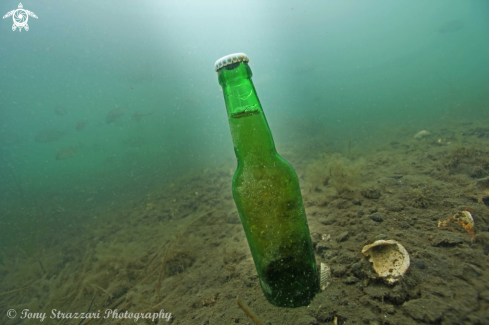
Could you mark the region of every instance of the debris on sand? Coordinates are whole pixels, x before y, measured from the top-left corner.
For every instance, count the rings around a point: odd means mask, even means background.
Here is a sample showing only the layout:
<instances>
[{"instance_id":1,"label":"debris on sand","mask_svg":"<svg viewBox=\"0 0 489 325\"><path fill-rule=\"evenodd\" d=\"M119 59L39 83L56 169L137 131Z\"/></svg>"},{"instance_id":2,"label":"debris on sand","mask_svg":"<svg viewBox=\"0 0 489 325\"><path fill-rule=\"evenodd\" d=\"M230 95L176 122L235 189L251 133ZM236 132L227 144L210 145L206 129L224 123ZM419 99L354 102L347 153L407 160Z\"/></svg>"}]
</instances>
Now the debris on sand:
<instances>
[{"instance_id":1,"label":"debris on sand","mask_svg":"<svg viewBox=\"0 0 489 325\"><path fill-rule=\"evenodd\" d=\"M451 230L454 230L453 225L455 224L460 226L464 228L471 236L471 240L475 239L474 238L474 222L471 214L467 211L460 211L455 214L449 218L444 221L438 221L438 227L450 227Z\"/></svg>"},{"instance_id":2,"label":"debris on sand","mask_svg":"<svg viewBox=\"0 0 489 325\"><path fill-rule=\"evenodd\" d=\"M394 240L377 240L372 244L364 246L362 252L364 255L370 257L369 261L373 263L373 267L378 275L386 280L389 284L393 284L403 277L410 265L410 260L409 255L405 248L401 244Z\"/></svg>"},{"instance_id":3,"label":"debris on sand","mask_svg":"<svg viewBox=\"0 0 489 325\"><path fill-rule=\"evenodd\" d=\"M331 277L331 268L325 263L320 263L320 286L322 291L323 291L329 286Z\"/></svg>"},{"instance_id":4,"label":"debris on sand","mask_svg":"<svg viewBox=\"0 0 489 325\"><path fill-rule=\"evenodd\" d=\"M425 130L422 130L420 131L414 135L414 138L417 139L421 139L428 136L429 134L430 136L430 132L429 132Z\"/></svg>"}]
</instances>

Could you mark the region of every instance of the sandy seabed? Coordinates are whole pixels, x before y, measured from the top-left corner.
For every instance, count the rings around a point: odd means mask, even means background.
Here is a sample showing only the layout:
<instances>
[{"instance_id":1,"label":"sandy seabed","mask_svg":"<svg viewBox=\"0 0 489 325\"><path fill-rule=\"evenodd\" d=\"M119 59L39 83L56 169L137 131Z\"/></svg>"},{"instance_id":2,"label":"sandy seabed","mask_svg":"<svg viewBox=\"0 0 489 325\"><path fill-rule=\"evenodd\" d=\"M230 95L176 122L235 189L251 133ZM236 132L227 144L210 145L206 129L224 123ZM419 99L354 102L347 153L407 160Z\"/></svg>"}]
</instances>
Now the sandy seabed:
<instances>
[{"instance_id":1,"label":"sandy seabed","mask_svg":"<svg viewBox=\"0 0 489 325\"><path fill-rule=\"evenodd\" d=\"M203 170L176 181L164 189L158 189L136 200L121 203L119 208L103 213L83 231L66 234L69 240L56 241L38 250L34 256L13 258L6 256L0 265L0 324L38 324L43 313L47 314L43 324L134 324L138 314L137 323L156 324L254 324L236 302L238 295L265 324L489 324L489 209L489 128L467 123L456 127L435 128L415 139L414 135L420 130L409 130L369 152L361 151L353 142L341 154L319 141L305 154L299 150L286 151L281 155L295 167L299 177L317 262L327 264L331 270L329 285L315 297L309 306L297 308L276 308L264 298L231 193L232 165ZM378 277L367 258L361 253L362 247L380 239L397 240L410 254L410 267L402 279L391 285ZM438 225L460 211L469 211L474 221L473 229L453 223ZM108 310L119 313L123 317L103 317ZM50 318L53 310L63 313L64 317ZM8 318L10 308L18 312L16 317ZM150 319L143 315L161 315ZM25 320L20 317L26 308Z\"/></svg>"}]
</instances>

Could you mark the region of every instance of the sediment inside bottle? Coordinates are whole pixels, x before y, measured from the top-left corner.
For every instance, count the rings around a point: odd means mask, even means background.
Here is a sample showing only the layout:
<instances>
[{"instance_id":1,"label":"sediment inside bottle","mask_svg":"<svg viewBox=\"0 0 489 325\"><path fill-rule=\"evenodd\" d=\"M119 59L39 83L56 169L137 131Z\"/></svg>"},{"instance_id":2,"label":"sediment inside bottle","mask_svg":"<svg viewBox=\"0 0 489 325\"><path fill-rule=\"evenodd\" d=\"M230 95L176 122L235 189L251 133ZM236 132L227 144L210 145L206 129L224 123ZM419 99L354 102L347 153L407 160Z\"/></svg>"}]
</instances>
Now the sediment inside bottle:
<instances>
[{"instance_id":1,"label":"sediment inside bottle","mask_svg":"<svg viewBox=\"0 0 489 325\"><path fill-rule=\"evenodd\" d=\"M233 193L261 281L262 287L270 302L278 306L296 307L308 304L316 292L317 278L307 222L296 175L291 166L277 154L265 119L261 111L239 112L229 119L237 156L239 161L238 168L233 183Z\"/></svg>"}]
</instances>

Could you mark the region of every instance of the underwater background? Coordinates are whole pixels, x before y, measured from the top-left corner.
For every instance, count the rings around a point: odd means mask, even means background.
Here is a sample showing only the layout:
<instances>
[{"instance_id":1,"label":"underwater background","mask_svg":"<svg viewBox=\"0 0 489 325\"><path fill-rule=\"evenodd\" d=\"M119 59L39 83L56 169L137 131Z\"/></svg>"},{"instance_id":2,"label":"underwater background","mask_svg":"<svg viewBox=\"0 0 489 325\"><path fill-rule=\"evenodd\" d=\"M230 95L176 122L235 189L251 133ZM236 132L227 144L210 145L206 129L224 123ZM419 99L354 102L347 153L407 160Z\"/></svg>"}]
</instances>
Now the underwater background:
<instances>
[{"instance_id":1,"label":"underwater background","mask_svg":"<svg viewBox=\"0 0 489 325\"><path fill-rule=\"evenodd\" d=\"M145 266L135 270L147 272L154 258L167 260L166 246L177 232L217 213L225 219L235 214L229 185L236 166L224 103L213 62L225 55L241 51L249 55L254 83L279 152L297 169L304 195L312 192L324 173L332 175L331 160L323 162L323 154L332 155L335 163L341 162L352 176L347 191L359 194L382 163L372 162L371 171L357 164L391 143L396 143L384 153L395 164L409 158L394 158L396 144L409 147L406 153L425 155L431 142L445 145L451 161L435 163L448 170L465 155L477 155L480 173L467 174L463 185L488 176L489 64L489 1L240 1L35 1L22 2L23 8L32 12L39 18L28 17L29 30L12 30L12 17L4 17L0 23L0 274L5 279L0 294L28 286L32 288L0 296L2 317L11 305L73 309L86 310L91 301L107 307L130 292L129 285L118 296L107 280L71 275L80 272L131 269L135 261L101 263L101 256L146 256ZM131 233L135 226L130 220L147 217L156 219L153 230L163 229L157 247L135 245L131 252L106 224L125 228L124 237L153 238L142 230ZM29 301L27 291L50 286L50 293ZM197 258L188 252L176 257L177 262L194 266ZM19 7L17 1L0 2L2 16ZM165 277L159 276L157 294L145 309L158 305L164 295L158 290ZM184 310L173 322L188 325L191 310ZM418 322L438 322L441 318L426 316L408 318ZM410 205L423 210L439 201L434 199ZM428 130L433 138L419 140L412 139L420 130ZM318 325L332 321L339 314L315 318ZM201 305L212 308L217 297L210 294ZM232 220L232 234L243 236L240 224ZM213 313L199 309L198 325ZM246 242L240 237L243 256L248 256ZM335 186L332 198L342 194L342 186ZM211 324L231 324L231 320L212 320ZM283 324L300 324L299 320L282 319ZM16 324L14 319L0 318L7 324ZM146 279L139 273L125 278ZM225 210L219 208L218 200L225 200ZM168 274L179 276L184 273L176 269ZM109 243L106 249L97 246L100 241ZM189 204L188 192L198 201ZM467 203L455 203L450 208L455 209ZM109 244L122 245L113 252ZM66 292L54 294L65 284ZM188 216L204 217L190 222ZM210 193L203 201L200 196L203 192ZM402 200L406 206L415 198ZM210 220L206 226L220 225ZM215 253L220 264L224 257ZM209 270L218 275L223 269ZM242 323L249 321L241 312ZM246 258L231 259L234 264ZM257 298L261 289L255 284ZM312 233L316 227L309 221ZM395 168L386 173L399 173Z\"/></svg>"}]
</instances>

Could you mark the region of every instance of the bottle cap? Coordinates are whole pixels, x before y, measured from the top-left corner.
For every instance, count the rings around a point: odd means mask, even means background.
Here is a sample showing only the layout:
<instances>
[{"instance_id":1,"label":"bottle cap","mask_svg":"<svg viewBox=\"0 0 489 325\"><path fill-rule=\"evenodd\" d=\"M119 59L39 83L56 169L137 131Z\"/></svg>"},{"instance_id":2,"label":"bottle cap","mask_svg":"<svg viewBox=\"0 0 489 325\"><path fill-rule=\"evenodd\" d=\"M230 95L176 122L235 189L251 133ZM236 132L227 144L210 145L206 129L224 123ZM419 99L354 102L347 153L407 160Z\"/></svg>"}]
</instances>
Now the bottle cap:
<instances>
[{"instance_id":1,"label":"bottle cap","mask_svg":"<svg viewBox=\"0 0 489 325\"><path fill-rule=\"evenodd\" d=\"M249 59L245 53L237 53L233 54L227 55L217 60L215 64L215 71L217 71L223 67L234 63L241 62L249 62Z\"/></svg>"}]
</instances>

